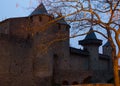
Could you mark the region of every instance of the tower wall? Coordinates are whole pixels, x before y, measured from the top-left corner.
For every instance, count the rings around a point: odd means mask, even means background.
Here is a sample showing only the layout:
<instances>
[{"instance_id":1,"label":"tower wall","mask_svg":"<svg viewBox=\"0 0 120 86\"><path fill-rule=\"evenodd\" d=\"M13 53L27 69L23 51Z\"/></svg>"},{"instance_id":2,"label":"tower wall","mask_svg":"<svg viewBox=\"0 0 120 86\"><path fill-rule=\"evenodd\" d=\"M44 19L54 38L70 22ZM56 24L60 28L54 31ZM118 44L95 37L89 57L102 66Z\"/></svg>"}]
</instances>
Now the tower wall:
<instances>
[{"instance_id":1,"label":"tower wall","mask_svg":"<svg viewBox=\"0 0 120 86\"><path fill-rule=\"evenodd\" d=\"M0 34L9 34L9 31L10 21L3 21L5 22L1 22L0 25Z\"/></svg>"},{"instance_id":2,"label":"tower wall","mask_svg":"<svg viewBox=\"0 0 120 86\"><path fill-rule=\"evenodd\" d=\"M57 24L57 28L55 30L54 36L56 33L56 39L54 40L59 40L55 42L52 47L53 47L53 56L55 53L55 58L54 56L53 61L55 61L55 65L54 63L53 68L54 72L53 70L54 76L53 74L54 82L55 83L60 84L60 81L64 79L63 78L61 75L62 74L69 70L69 59L70 61L69 54L70 56L69 51L69 30L68 25L62 25L64 24L60 25L62 24Z\"/></svg>"},{"instance_id":3,"label":"tower wall","mask_svg":"<svg viewBox=\"0 0 120 86\"><path fill-rule=\"evenodd\" d=\"M9 20L10 22L9 32L9 36L14 36L14 37L26 39L28 35L29 31L29 25L30 27L29 23L29 19L27 18L14 18Z\"/></svg>"},{"instance_id":4,"label":"tower wall","mask_svg":"<svg viewBox=\"0 0 120 86\"><path fill-rule=\"evenodd\" d=\"M106 55L111 56L112 51L112 47L110 46L103 46L103 54Z\"/></svg>"},{"instance_id":5,"label":"tower wall","mask_svg":"<svg viewBox=\"0 0 120 86\"><path fill-rule=\"evenodd\" d=\"M99 63L100 65L99 58L99 47L102 43L102 40L97 39L97 38L94 32L93 33L93 28L90 28L89 32L91 32L87 34L84 40L80 41L79 40L79 44L83 45L85 51L86 49L89 53L89 65L90 65L89 69L92 70L99 70Z\"/></svg>"},{"instance_id":6,"label":"tower wall","mask_svg":"<svg viewBox=\"0 0 120 86\"><path fill-rule=\"evenodd\" d=\"M52 71L53 67L52 69L53 64L52 62L53 58L51 44L52 46L51 42L52 44L54 37L53 30L53 26L51 25L46 26L45 24L46 24L50 21L50 17L45 15L37 15L39 16L35 16L31 17L32 21L31 26L31 36L33 40L33 44L34 52L33 51L34 57L34 61L33 59L34 65L34 75L35 81L37 85L37 86L41 85L46 86L51 86L52 84L52 75L53 69Z\"/></svg>"},{"instance_id":7,"label":"tower wall","mask_svg":"<svg viewBox=\"0 0 120 86\"><path fill-rule=\"evenodd\" d=\"M42 28L42 25L48 23L48 20L50 20L50 17L46 16L43 16L39 15L41 16L36 16L31 18L27 17L28 18L20 18L10 19L6 21L5 20L6 27L9 33L10 34L7 34L2 29L3 29L5 25L1 25L0 30L1 28L1 33L6 34L4 38L3 35L0 39L0 43L1 47L0 52L1 61L0 72L0 81L1 79L0 84L3 86L37 86L41 85L45 86L49 86L51 85L52 75L52 58L50 50L48 49L47 52L43 52L44 48L43 46L47 46L47 44L50 40L54 38L53 35L52 28L47 28L51 25L48 25L46 29ZM39 20L39 17L42 17L42 20ZM43 23L42 21L43 19ZM51 35L52 33L52 37ZM47 47L49 48L49 46ZM42 38L44 39L41 39Z\"/></svg>"},{"instance_id":8,"label":"tower wall","mask_svg":"<svg viewBox=\"0 0 120 86\"><path fill-rule=\"evenodd\" d=\"M112 65L112 48L109 43L108 41L103 47L103 54L109 56L109 60L110 59L108 63L109 65L109 70L113 71L112 70L113 66Z\"/></svg>"},{"instance_id":9,"label":"tower wall","mask_svg":"<svg viewBox=\"0 0 120 86\"><path fill-rule=\"evenodd\" d=\"M89 57L89 69L92 70L99 70L99 52L98 54L99 47L95 45L87 45L83 47L86 47L84 48L88 50L90 56Z\"/></svg>"},{"instance_id":10,"label":"tower wall","mask_svg":"<svg viewBox=\"0 0 120 86\"><path fill-rule=\"evenodd\" d=\"M16 42L15 40L11 40L9 37L9 40L5 37L6 38L2 37L2 39L0 36L0 48L1 46L0 53L0 85L3 86L30 86L34 85L34 78L32 73L33 71L32 60L33 56L32 54L32 50L29 46L28 48L29 43L21 42L23 43Z\"/></svg>"}]
</instances>

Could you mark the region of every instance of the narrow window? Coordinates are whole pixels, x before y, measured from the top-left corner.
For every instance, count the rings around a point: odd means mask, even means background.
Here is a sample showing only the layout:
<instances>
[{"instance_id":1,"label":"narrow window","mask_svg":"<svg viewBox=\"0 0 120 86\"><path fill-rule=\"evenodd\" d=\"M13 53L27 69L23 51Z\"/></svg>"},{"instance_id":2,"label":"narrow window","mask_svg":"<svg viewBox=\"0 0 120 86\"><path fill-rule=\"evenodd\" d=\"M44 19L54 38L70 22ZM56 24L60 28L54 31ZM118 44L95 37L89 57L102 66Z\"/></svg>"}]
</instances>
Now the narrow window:
<instances>
[{"instance_id":1,"label":"narrow window","mask_svg":"<svg viewBox=\"0 0 120 86\"><path fill-rule=\"evenodd\" d=\"M90 82L91 84L91 78L93 77L89 76L88 77L84 79L82 83L84 84L85 83L89 84Z\"/></svg>"},{"instance_id":2,"label":"narrow window","mask_svg":"<svg viewBox=\"0 0 120 86\"><path fill-rule=\"evenodd\" d=\"M68 80L67 82L66 80L62 82L62 85L69 85Z\"/></svg>"},{"instance_id":3,"label":"narrow window","mask_svg":"<svg viewBox=\"0 0 120 86\"><path fill-rule=\"evenodd\" d=\"M80 84L76 81L75 81L71 84L73 85L77 85Z\"/></svg>"},{"instance_id":4,"label":"narrow window","mask_svg":"<svg viewBox=\"0 0 120 86\"><path fill-rule=\"evenodd\" d=\"M58 29L60 30L61 29L61 25L59 23L58 25Z\"/></svg>"},{"instance_id":5,"label":"narrow window","mask_svg":"<svg viewBox=\"0 0 120 86\"><path fill-rule=\"evenodd\" d=\"M31 24L33 21L33 17L31 15L30 20Z\"/></svg>"},{"instance_id":6,"label":"narrow window","mask_svg":"<svg viewBox=\"0 0 120 86\"><path fill-rule=\"evenodd\" d=\"M42 21L42 17L40 15L39 19L40 23Z\"/></svg>"}]
</instances>

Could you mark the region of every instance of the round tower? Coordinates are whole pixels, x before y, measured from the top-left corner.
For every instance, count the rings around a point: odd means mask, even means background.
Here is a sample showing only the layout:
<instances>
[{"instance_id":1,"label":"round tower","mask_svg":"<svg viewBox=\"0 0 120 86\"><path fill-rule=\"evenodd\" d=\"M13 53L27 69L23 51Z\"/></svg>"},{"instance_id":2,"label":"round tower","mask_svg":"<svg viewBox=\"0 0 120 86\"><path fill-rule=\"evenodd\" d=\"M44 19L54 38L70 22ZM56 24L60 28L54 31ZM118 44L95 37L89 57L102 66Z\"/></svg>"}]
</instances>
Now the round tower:
<instances>
[{"instance_id":1,"label":"round tower","mask_svg":"<svg viewBox=\"0 0 120 86\"><path fill-rule=\"evenodd\" d=\"M112 50L112 48L109 41L107 41L103 46L103 54L106 55L111 56Z\"/></svg>"},{"instance_id":2,"label":"round tower","mask_svg":"<svg viewBox=\"0 0 120 86\"><path fill-rule=\"evenodd\" d=\"M107 41L103 46L103 54L109 56L109 60L110 58L109 63L109 70L112 70L112 48L109 41Z\"/></svg>"},{"instance_id":3,"label":"round tower","mask_svg":"<svg viewBox=\"0 0 120 86\"><path fill-rule=\"evenodd\" d=\"M79 45L80 43L84 48L85 51L86 49L89 53L89 69L92 70L98 70L99 68L99 47L102 43L102 40L98 39L97 38L94 32L93 31L92 27L89 32L86 36L84 40L79 41Z\"/></svg>"},{"instance_id":4,"label":"round tower","mask_svg":"<svg viewBox=\"0 0 120 86\"><path fill-rule=\"evenodd\" d=\"M36 85L49 86L47 85L52 86L52 82L51 84L52 78L52 57L51 52L49 48L46 49L48 49L47 51L49 52L45 53L44 49L47 44L48 40L51 40L49 36L49 38L47 37L51 34L49 33L48 33L51 29L52 28L49 26L46 27L49 28L51 28L49 29L48 29L44 31L42 30L45 29L44 26L44 24L48 23L49 21L52 17L48 14L46 9L43 3L41 3L29 16L31 19L30 26L31 24L31 30L30 30L33 35L33 39L34 41L33 45L34 51L33 49L34 53L33 51L34 55L33 60L33 67L34 81ZM43 47L43 52L42 50ZM39 45L39 49L38 47Z\"/></svg>"}]
</instances>

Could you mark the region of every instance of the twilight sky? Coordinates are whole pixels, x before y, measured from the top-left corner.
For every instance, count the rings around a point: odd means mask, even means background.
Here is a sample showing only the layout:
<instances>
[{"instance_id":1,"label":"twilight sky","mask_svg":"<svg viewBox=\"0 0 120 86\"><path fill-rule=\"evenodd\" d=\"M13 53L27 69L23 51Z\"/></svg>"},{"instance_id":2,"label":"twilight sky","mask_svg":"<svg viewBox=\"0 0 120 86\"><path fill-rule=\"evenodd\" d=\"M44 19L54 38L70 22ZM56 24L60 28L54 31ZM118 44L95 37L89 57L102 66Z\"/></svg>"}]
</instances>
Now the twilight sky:
<instances>
[{"instance_id":1,"label":"twilight sky","mask_svg":"<svg viewBox=\"0 0 120 86\"><path fill-rule=\"evenodd\" d=\"M40 2L42 0L0 0L0 21L7 19L7 18L16 17L28 16ZM76 37L75 39L71 39L70 44L72 46L77 48L81 48L80 47L78 44L78 40L83 39L83 36L82 38L80 37ZM100 49L100 52L102 52L102 49ZM120 66L120 62L119 60L119 64Z\"/></svg>"},{"instance_id":2,"label":"twilight sky","mask_svg":"<svg viewBox=\"0 0 120 86\"><path fill-rule=\"evenodd\" d=\"M34 9L31 7L36 7L38 4L37 0L0 0L0 21L6 19L6 18L15 17L26 16L30 14L30 12Z\"/></svg>"},{"instance_id":3,"label":"twilight sky","mask_svg":"<svg viewBox=\"0 0 120 86\"><path fill-rule=\"evenodd\" d=\"M0 12L1 10L0 15L0 21L4 20L8 18L18 17L27 16L39 5L42 0L0 0ZM76 39L72 38L70 44L70 45L76 47L76 48L80 48L80 46L78 44L78 40L82 40L84 38L82 37L83 38L79 37L74 38Z\"/></svg>"},{"instance_id":4,"label":"twilight sky","mask_svg":"<svg viewBox=\"0 0 120 86\"><path fill-rule=\"evenodd\" d=\"M12 1L8 0L0 0L0 12L1 10L0 15L0 21L4 20L8 18L18 17L27 16L38 6L40 2L38 2L42 0L10 0ZM78 48L79 46L78 47L78 42L77 41L81 38L77 37L76 39L71 39L72 42L70 42L70 45L75 47Z\"/></svg>"}]
</instances>

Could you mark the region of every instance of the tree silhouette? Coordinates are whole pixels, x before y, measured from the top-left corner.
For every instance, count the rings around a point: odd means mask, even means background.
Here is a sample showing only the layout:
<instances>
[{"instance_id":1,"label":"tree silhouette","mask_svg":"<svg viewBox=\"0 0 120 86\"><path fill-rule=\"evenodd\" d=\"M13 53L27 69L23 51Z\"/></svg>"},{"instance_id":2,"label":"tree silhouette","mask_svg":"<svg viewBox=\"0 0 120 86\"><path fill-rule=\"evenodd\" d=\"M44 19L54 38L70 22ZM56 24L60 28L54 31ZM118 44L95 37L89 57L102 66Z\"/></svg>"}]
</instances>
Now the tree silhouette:
<instances>
[{"instance_id":1,"label":"tree silhouette","mask_svg":"<svg viewBox=\"0 0 120 86\"><path fill-rule=\"evenodd\" d=\"M118 65L118 59L120 56L120 0L48 0L46 3L46 5L50 7L48 7L49 13L53 14L55 16L60 16L60 17L55 19L48 23L51 23L63 18L67 19L66 20L71 26L73 30L71 37L75 37L83 35L88 33L88 29L92 27L93 28L94 28L93 32L96 32L104 37L109 41L112 48L112 59L114 74L114 84L115 86L119 86L119 82ZM81 35L82 30L84 30L83 33ZM96 29L96 27L98 28L99 26L99 29Z\"/></svg>"}]
</instances>

